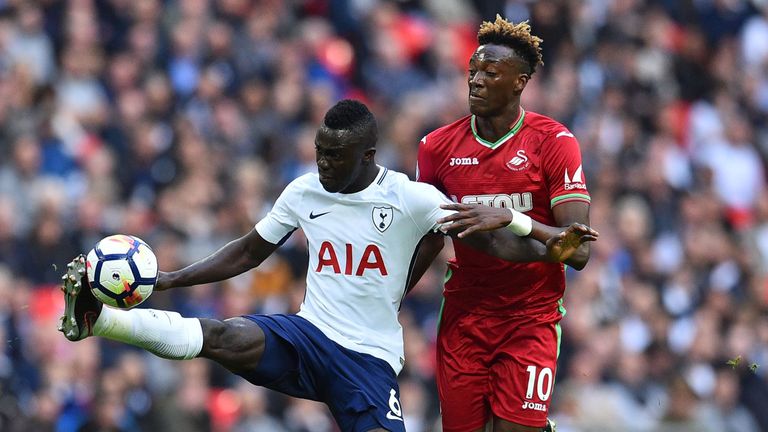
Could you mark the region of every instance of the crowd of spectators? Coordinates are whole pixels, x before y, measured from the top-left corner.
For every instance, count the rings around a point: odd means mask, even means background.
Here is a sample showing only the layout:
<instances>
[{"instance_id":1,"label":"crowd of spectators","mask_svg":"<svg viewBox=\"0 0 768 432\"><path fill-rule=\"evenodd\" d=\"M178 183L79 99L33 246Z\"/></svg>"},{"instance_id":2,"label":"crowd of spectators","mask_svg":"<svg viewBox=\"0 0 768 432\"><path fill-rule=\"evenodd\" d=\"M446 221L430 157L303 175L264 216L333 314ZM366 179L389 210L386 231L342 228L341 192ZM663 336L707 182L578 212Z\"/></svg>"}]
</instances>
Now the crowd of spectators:
<instances>
[{"instance_id":1,"label":"crowd of spectators","mask_svg":"<svg viewBox=\"0 0 768 432\"><path fill-rule=\"evenodd\" d=\"M568 271L562 346L551 414L562 431L768 431L768 191L764 167L768 157L768 2L764 0L477 0L2 0L0 8L0 431L173 431L328 432L337 430L324 405L286 397L251 385L207 361L170 362L118 343L93 338L73 344L55 331L64 304L57 286L63 265L107 234L135 234L151 244L163 270L173 270L204 256L253 227L289 180L314 169L314 132L326 109L342 97L362 99L375 111L381 130L376 162L413 176L418 142L424 134L467 113L466 67L480 20L493 18L497 12L516 22L527 19L543 42L544 63L524 92L523 106L566 123L580 141L592 204L591 223L601 234L585 271ZM222 318L247 313L294 312L303 297L306 256L305 240L298 231L277 254L256 270L226 282L153 294L147 306L178 311L183 315ZM433 348L447 250L406 299L400 317L405 330L407 360L400 381L406 428L414 432L439 431Z\"/></svg>"}]
</instances>

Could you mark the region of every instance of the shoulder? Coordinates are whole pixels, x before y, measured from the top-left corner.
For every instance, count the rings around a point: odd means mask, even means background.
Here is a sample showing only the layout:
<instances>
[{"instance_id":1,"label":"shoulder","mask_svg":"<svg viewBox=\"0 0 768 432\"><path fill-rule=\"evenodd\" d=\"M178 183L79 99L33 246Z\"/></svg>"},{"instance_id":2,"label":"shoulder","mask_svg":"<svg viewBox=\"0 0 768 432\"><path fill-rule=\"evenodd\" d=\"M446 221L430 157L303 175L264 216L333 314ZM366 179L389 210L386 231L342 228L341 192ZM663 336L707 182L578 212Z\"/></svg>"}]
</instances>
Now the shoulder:
<instances>
[{"instance_id":1,"label":"shoulder","mask_svg":"<svg viewBox=\"0 0 768 432\"><path fill-rule=\"evenodd\" d=\"M314 173L308 173L296 178L287 185L284 190L284 194L288 193L293 194L302 194L308 190L313 190L322 187L320 183L318 174Z\"/></svg>"},{"instance_id":2,"label":"shoulder","mask_svg":"<svg viewBox=\"0 0 768 432\"><path fill-rule=\"evenodd\" d=\"M392 170L385 167L384 172L379 180L380 186L385 189L395 190L399 192L401 190L405 187L412 182L409 177L405 174L398 171Z\"/></svg>"},{"instance_id":3,"label":"shoulder","mask_svg":"<svg viewBox=\"0 0 768 432\"><path fill-rule=\"evenodd\" d=\"M389 188L396 189L401 196L401 198L408 200L416 200L420 197L432 194L443 195L437 188L430 184L411 180L406 174L392 170L388 170L382 186Z\"/></svg>"},{"instance_id":4,"label":"shoulder","mask_svg":"<svg viewBox=\"0 0 768 432\"><path fill-rule=\"evenodd\" d=\"M574 134L565 126L561 123L549 117L533 112L526 112L526 123L527 133L540 144L542 153L550 155L556 153L560 153L569 154L580 151L578 141Z\"/></svg>"},{"instance_id":5,"label":"shoulder","mask_svg":"<svg viewBox=\"0 0 768 432\"><path fill-rule=\"evenodd\" d=\"M527 111L526 114L526 127L543 135L549 138L554 139L562 137L567 137L574 138L574 137L570 130L561 123L547 116L535 112Z\"/></svg>"},{"instance_id":6,"label":"shoulder","mask_svg":"<svg viewBox=\"0 0 768 432\"><path fill-rule=\"evenodd\" d=\"M467 134L471 129L470 122L471 116L467 115L449 124L443 126L427 134L421 141L421 146L434 147L439 146L447 142L459 135Z\"/></svg>"},{"instance_id":7,"label":"shoulder","mask_svg":"<svg viewBox=\"0 0 768 432\"><path fill-rule=\"evenodd\" d=\"M407 189L413 196L418 197L422 197L428 195L438 195L442 196L442 194L436 187L431 184L422 182L416 182L408 180L403 187Z\"/></svg>"}]
</instances>

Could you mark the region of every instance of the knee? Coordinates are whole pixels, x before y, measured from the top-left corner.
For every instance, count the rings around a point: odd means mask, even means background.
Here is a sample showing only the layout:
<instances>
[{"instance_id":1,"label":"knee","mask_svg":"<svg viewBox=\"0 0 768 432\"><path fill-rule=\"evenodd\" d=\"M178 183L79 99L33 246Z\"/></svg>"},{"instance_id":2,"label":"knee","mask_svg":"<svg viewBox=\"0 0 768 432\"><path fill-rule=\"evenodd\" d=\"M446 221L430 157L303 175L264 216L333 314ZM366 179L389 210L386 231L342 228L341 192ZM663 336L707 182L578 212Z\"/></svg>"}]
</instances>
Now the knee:
<instances>
[{"instance_id":1,"label":"knee","mask_svg":"<svg viewBox=\"0 0 768 432\"><path fill-rule=\"evenodd\" d=\"M493 430L503 432L542 432L546 429L539 427L533 427L525 426L515 423L514 423L495 417L493 421Z\"/></svg>"},{"instance_id":2,"label":"knee","mask_svg":"<svg viewBox=\"0 0 768 432\"><path fill-rule=\"evenodd\" d=\"M201 355L220 363L229 369L239 370L255 367L258 363L264 350L265 340L264 333L258 325L249 320L242 318L233 318L224 321L207 319L201 321L204 339L203 349Z\"/></svg>"}]
</instances>

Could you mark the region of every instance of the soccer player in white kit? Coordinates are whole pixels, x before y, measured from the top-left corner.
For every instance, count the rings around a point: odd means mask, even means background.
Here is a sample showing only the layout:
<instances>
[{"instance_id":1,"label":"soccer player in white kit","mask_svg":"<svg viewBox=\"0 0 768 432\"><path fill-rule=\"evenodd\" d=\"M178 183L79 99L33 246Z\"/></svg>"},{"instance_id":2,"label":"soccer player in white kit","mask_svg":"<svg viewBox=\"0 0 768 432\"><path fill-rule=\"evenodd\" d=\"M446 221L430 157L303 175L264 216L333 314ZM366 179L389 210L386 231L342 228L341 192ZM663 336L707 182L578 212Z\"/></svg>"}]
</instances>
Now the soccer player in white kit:
<instances>
[{"instance_id":1,"label":"soccer player in white kit","mask_svg":"<svg viewBox=\"0 0 768 432\"><path fill-rule=\"evenodd\" d=\"M431 185L409 181L405 175L374 164L377 123L363 103L345 99L330 109L316 135L317 174L307 174L289 183L267 216L243 237L234 240L210 256L175 272L160 272L155 290L217 282L242 273L261 264L295 229L302 228L308 240L309 264L305 299L296 315L250 315L223 320L184 318L175 312L148 309L120 310L102 307L87 288L82 255L70 263L64 282L66 308L60 329L70 341L95 335L135 345L167 359L209 358L251 382L294 396L326 402L342 431L405 431L396 378L404 363L402 328L396 318L402 298L425 269L412 269L412 262L422 240L442 246L443 236L436 221L452 212L439 208L447 199ZM502 258L513 260L553 259L564 260L581 242L594 240L594 232L584 225L572 226L545 245L506 232L497 237L487 233L469 236L467 241Z\"/></svg>"}]
</instances>

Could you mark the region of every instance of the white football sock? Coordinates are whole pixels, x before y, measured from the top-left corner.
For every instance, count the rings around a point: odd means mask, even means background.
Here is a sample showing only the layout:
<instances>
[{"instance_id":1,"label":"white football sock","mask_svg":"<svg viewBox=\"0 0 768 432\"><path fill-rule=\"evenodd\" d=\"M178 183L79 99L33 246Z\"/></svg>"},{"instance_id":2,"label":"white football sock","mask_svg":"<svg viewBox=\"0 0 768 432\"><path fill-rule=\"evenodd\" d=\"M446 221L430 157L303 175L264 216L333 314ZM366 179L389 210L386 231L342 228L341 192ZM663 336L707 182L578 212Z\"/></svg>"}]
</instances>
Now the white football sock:
<instances>
[{"instance_id":1,"label":"white football sock","mask_svg":"<svg viewBox=\"0 0 768 432\"><path fill-rule=\"evenodd\" d=\"M123 310L103 307L93 329L94 335L130 344L144 349L162 358L181 360L194 358L201 352L203 344L203 334L201 325L199 320L195 318L184 318L176 312L148 309Z\"/></svg>"}]
</instances>

